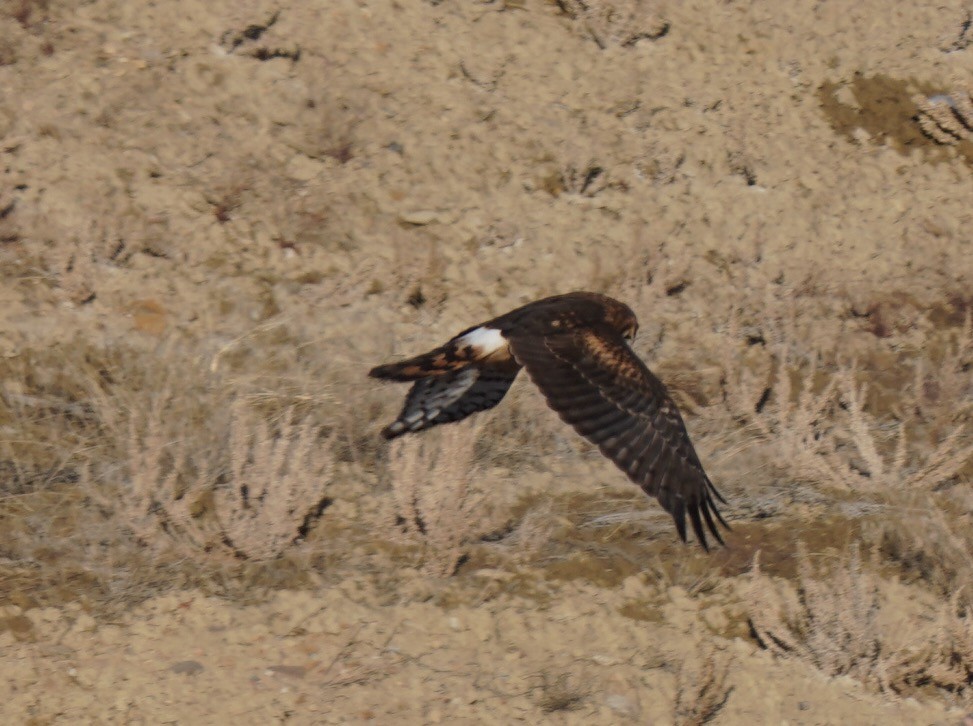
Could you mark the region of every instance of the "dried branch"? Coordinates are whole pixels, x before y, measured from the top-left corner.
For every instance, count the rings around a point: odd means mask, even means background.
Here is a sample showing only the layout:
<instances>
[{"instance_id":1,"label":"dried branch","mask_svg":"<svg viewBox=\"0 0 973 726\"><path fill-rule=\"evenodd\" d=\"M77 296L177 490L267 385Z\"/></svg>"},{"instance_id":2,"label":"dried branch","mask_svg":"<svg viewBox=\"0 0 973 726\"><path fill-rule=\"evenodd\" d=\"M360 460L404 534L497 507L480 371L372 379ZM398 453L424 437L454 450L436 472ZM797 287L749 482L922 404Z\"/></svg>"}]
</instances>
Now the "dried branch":
<instances>
[{"instance_id":1,"label":"dried branch","mask_svg":"<svg viewBox=\"0 0 973 726\"><path fill-rule=\"evenodd\" d=\"M917 96L913 99L918 109L917 121L923 133L937 143L945 145L955 145L964 140L973 140L973 92L969 89L958 89L950 94L942 94L929 97Z\"/></svg>"}]
</instances>

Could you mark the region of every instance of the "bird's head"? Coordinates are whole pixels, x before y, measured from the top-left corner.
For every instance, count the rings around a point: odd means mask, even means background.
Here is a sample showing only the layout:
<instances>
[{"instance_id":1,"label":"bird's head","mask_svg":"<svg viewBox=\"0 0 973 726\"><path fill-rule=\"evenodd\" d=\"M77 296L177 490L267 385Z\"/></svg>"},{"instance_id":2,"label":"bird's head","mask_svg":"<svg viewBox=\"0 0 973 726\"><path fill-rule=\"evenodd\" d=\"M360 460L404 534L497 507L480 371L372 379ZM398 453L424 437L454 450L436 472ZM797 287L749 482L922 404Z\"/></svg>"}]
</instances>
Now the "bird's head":
<instances>
[{"instance_id":1,"label":"bird's head","mask_svg":"<svg viewBox=\"0 0 973 726\"><path fill-rule=\"evenodd\" d=\"M605 297L605 303L606 315L608 323L617 331L620 333L625 340L631 342L635 337L639 328L637 317L630 307L616 300Z\"/></svg>"}]
</instances>

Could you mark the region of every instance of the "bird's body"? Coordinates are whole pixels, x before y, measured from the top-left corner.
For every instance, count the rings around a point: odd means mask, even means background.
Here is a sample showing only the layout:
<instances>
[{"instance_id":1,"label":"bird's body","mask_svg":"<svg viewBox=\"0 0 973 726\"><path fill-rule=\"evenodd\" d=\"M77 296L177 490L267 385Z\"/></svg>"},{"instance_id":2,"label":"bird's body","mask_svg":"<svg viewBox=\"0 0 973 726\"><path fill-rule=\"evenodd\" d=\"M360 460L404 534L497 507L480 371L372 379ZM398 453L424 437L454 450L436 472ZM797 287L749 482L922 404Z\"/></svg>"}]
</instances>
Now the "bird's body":
<instances>
[{"instance_id":1,"label":"bird's body","mask_svg":"<svg viewBox=\"0 0 973 726\"><path fill-rule=\"evenodd\" d=\"M598 293L576 292L538 300L460 333L442 346L420 356L373 368L370 377L413 382L400 416L382 431L387 439L457 420L498 405L522 367L560 417L593 443L650 496L654 496L673 517L681 537L685 540L687 513L700 544L707 546L703 524L722 543L714 517L726 527L713 498L723 500L702 468L678 410L663 385L627 345L639 328L635 313L623 303Z\"/></svg>"}]
</instances>

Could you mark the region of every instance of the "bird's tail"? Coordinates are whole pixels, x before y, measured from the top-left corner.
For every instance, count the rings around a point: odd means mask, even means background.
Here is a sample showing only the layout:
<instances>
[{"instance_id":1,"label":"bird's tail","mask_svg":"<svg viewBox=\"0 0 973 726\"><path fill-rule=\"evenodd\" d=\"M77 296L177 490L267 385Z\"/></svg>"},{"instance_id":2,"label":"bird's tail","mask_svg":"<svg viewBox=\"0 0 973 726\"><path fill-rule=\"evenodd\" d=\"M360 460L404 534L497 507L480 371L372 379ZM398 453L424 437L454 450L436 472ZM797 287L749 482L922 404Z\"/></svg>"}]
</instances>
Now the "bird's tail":
<instances>
[{"instance_id":1,"label":"bird's tail","mask_svg":"<svg viewBox=\"0 0 973 726\"><path fill-rule=\"evenodd\" d=\"M377 366L370 371L368 375L374 378L402 381L414 381L430 377L438 377L461 370L473 362L474 355L472 350L467 346L459 346L451 341L446 344L427 353L399 362Z\"/></svg>"}]
</instances>

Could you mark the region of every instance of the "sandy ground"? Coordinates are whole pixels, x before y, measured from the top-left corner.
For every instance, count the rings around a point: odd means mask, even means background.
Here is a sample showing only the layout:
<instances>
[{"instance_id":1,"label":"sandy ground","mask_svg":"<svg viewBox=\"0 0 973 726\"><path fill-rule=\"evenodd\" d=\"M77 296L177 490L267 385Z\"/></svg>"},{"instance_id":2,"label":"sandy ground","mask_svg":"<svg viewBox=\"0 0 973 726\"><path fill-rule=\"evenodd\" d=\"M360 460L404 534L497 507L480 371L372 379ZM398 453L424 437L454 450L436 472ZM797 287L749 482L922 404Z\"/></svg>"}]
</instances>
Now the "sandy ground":
<instances>
[{"instance_id":1,"label":"sandy ground","mask_svg":"<svg viewBox=\"0 0 973 726\"><path fill-rule=\"evenodd\" d=\"M282 593L261 607L240 607L190 593L152 599L117 622L99 624L75 608L32 610L29 619L43 639L31 647L14 647L12 638L6 638L6 712L21 719L137 723L279 723L537 723L671 723L678 680L695 678L679 669L702 648L700 634L725 616L688 598L685 591L674 587L656 615L662 623L634 620L619 613L620 606L646 595L647 588L634 577L616 590L567 586L550 607L506 595L476 607L443 608L421 601L395 607L375 607L374 596L350 584L316 593ZM725 723L951 724L943 707L910 699L892 702L872 696L851 678L828 679L799 662L779 662L738 638L725 641L716 655L732 661L731 696L718 718ZM562 712L544 713L563 692L580 700Z\"/></svg>"},{"instance_id":2,"label":"sandy ground","mask_svg":"<svg viewBox=\"0 0 973 726\"><path fill-rule=\"evenodd\" d=\"M0 8L0 334L6 415L57 388L64 367L99 350L124 350L159 361L155 374L135 382L122 367L99 374L136 390L181 380L193 366L245 380L249 394L310 401L346 442L321 530L308 540L326 552L327 572L308 564L310 583L235 598L161 584L129 608L99 607L66 580L58 600L9 585L0 613L0 713L6 723L692 723L693 688L708 664L728 664L729 694L714 723L958 724L961 704L941 693L883 694L848 677L829 678L806 661L774 658L747 633L745 570L755 549L770 551L770 571L786 576L796 537L839 546L852 539L845 525L815 534L813 525L838 512L832 498L775 479L760 462L734 453L733 430L698 413L719 400L729 362L756 354L725 336L734 324L752 343L786 327L809 354L826 344L842 360L856 359L876 379L874 397L902 385L897 366L936 331L958 326L973 302L973 218L970 145L938 146L918 132L913 95L955 92L973 77L968 3L809 2L351 2L84 2L12 0ZM556 557L574 564L498 565L496 557L474 555L451 581L430 577L390 553L382 528L346 547L327 533L379 527L390 494L378 431L399 405L399 389L376 389L363 375L371 365L436 344L470 324L535 298L574 289L605 291L629 301L643 322L637 349L672 383L738 528L729 553L707 556L676 544L669 523L632 494L621 476L556 422L525 384L488 423L487 492L492 512L556 497L551 521L588 534L562 538ZM634 507L647 512L633 532L582 529L593 518ZM936 604L929 592L890 585L882 591L912 618ZM12 452L25 435L5 417L0 440ZM524 453L504 414L542 448ZM33 568L11 549L4 563ZM11 475L3 496L22 496Z\"/></svg>"}]
</instances>

